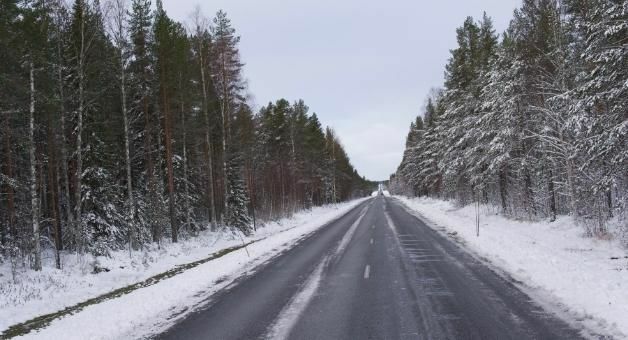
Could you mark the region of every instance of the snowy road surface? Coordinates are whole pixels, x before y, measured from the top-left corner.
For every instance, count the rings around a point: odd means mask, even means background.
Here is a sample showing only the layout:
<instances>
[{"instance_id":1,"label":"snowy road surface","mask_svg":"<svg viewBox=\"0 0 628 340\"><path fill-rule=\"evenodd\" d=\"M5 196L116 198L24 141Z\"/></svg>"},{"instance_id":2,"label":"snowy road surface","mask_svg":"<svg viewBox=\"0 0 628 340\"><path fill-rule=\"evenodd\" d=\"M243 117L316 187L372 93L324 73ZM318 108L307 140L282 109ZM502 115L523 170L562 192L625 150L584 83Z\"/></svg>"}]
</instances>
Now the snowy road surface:
<instances>
[{"instance_id":1,"label":"snowy road surface","mask_svg":"<svg viewBox=\"0 0 628 340\"><path fill-rule=\"evenodd\" d=\"M541 308L512 283L497 274L449 240L431 229L409 212L397 200L380 196L361 204L336 221L324 227L250 276L241 278L227 289L213 296L206 306L189 315L157 338L163 339L467 339L576 339L580 337L578 331Z\"/></svg>"}]
</instances>

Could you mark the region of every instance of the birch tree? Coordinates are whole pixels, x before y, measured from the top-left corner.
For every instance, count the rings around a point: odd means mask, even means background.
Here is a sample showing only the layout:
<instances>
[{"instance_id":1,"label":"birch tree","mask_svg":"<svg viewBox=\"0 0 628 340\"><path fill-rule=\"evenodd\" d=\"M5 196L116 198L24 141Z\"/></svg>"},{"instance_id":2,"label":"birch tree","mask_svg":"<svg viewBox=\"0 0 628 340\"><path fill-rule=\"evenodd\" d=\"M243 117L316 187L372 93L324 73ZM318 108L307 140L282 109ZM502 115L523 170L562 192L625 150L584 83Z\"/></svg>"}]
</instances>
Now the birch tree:
<instances>
[{"instance_id":1,"label":"birch tree","mask_svg":"<svg viewBox=\"0 0 628 340\"><path fill-rule=\"evenodd\" d=\"M216 210L214 182L214 169L212 152L213 146L211 140L211 135L212 127L210 122L209 103L209 96L208 92L213 86L210 82L210 67L208 59L209 57L211 40L209 34L209 21L201 13L200 7L197 6L193 14L194 34L194 47L200 75L202 98L202 110L204 119L205 157L207 162L208 180L208 188L207 197L208 195L210 221L212 230L216 229L216 219L217 215Z\"/></svg>"},{"instance_id":2,"label":"birch tree","mask_svg":"<svg viewBox=\"0 0 628 340\"><path fill-rule=\"evenodd\" d=\"M30 188L33 237L33 248L34 258L33 269L38 271L42 269L41 256L41 250L39 212L39 199L37 183L36 164L37 160L35 155L36 151L35 138L35 106L36 102L35 95L35 68L32 55L28 62L30 94L29 117L29 145L30 167Z\"/></svg>"},{"instance_id":3,"label":"birch tree","mask_svg":"<svg viewBox=\"0 0 628 340\"><path fill-rule=\"evenodd\" d=\"M124 159L126 176L127 214L127 227L129 252L137 248L136 241L136 233L135 218L136 210L133 189L133 181L131 155L131 136L129 112L127 106L127 73L129 54L129 46L127 20L127 8L128 4L126 0L113 0L109 3L111 8L110 27L111 35L117 51L117 60L121 107L124 129Z\"/></svg>"},{"instance_id":4,"label":"birch tree","mask_svg":"<svg viewBox=\"0 0 628 340\"><path fill-rule=\"evenodd\" d=\"M248 234L254 231L250 215L262 221L288 216L299 209L364 195L370 184L355 171L336 133L329 141L316 114L310 114L304 102L281 99L257 113L248 105L235 31L223 12L219 12L213 26L199 13L190 32L186 34L182 24L167 17L160 4L154 13L149 0L132 0L128 14L126 0L109 0L103 8L98 0L74 0L70 6L59 0L4 2L0 11L0 130L0 259L10 258L15 274L23 262L38 270L49 264L44 254L54 253L54 266L61 270L63 253L109 257L113 252L134 251L153 241L160 247L196 235L197 226L208 220L216 230L218 218L234 232ZM94 262L92 270L96 273L107 269Z\"/></svg>"}]
</instances>

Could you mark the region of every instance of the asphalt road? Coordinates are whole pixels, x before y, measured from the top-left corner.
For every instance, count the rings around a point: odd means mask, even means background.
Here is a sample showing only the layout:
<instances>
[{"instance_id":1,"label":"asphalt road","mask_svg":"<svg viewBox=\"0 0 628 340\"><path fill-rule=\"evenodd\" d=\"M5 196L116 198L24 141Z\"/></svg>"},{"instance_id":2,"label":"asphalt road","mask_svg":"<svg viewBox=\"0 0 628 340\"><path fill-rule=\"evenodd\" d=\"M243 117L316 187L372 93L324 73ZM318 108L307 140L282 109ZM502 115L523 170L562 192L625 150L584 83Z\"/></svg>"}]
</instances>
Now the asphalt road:
<instances>
[{"instance_id":1,"label":"asphalt road","mask_svg":"<svg viewBox=\"0 0 628 340\"><path fill-rule=\"evenodd\" d=\"M158 339L579 339L579 332L541 308L512 283L460 249L458 245L430 228L404 208L401 203L391 198L377 197L361 204L337 220L323 227L311 236L222 292L214 296L206 306L191 314L161 335Z\"/></svg>"}]
</instances>

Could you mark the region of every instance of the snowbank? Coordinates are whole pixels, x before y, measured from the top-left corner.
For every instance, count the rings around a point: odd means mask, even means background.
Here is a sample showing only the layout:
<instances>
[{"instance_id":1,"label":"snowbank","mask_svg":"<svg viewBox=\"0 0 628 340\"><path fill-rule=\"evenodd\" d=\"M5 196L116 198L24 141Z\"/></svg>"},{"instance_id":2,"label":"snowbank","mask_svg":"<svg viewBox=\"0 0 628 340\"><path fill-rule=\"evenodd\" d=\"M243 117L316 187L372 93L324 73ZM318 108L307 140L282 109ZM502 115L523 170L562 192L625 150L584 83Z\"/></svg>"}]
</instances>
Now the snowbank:
<instances>
[{"instance_id":1,"label":"snowbank","mask_svg":"<svg viewBox=\"0 0 628 340\"><path fill-rule=\"evenodd\" d=\"M8 263L0 266L0 333L12 325L40 315L55 312L88 299L143 280L181 265L206 258L212 253L250 241L258 241L244 248L203 264L149 287L139 289L123 296L87 307L78 313L55 321L48 327L37 333L31 332L25 338L89 339L114 338L141 336L150 331L168 326L150 324L155 320L165 319L176 312L182 313L188 308L207 298L210 293L223 287L239 274L256 266L295 244L296 240L306 236L328 222L342 215L365 199L350 202L316 208L296 214L292 217L267 224L252 236L243 240L208 232L176 244L162 244L161 249L155 248L135 253L131 259L127 251L113 253L111 258L64 257L65 265L63 270L57 270L49 266L40 272L26 271L18 274L18 280L14 283ZM91 273L95 261L102 267L111 270L97 274Z\"/></svg>"},{"instance_id":2,"label":"snowbank","mask_svg":"<svg viewBox=\"0 0 628 340\"><path fill-rule=\"evenodd\" d=\"M390 196L391 196L389 191L387 190L384 190L380 191L373 191L371 195L371 197L375 197L381 194L381 195L389 197Z\"/></svg>"},{"instance_id":3,"label":"snowbank","mask_svg":"<svg viewBox=\"0 0 628 340\"><path fill-rule=\"evenodd\" d=\"M432 227L463 243L470 250L504 271L514 279L523 282L524 289L544 306L569 317L595 332L610 334L617 338L628 338L628 251L616 240L602 240L583 237L583 228L575 224L572 218L563 215L552 223L545 221L532 223L511 220L497 214L494 208L486 206L480 208L480 236L476 238L475 206L456 208L449 202L424 198L396 197L429 222Z\"/></svg>"}]
</instances>

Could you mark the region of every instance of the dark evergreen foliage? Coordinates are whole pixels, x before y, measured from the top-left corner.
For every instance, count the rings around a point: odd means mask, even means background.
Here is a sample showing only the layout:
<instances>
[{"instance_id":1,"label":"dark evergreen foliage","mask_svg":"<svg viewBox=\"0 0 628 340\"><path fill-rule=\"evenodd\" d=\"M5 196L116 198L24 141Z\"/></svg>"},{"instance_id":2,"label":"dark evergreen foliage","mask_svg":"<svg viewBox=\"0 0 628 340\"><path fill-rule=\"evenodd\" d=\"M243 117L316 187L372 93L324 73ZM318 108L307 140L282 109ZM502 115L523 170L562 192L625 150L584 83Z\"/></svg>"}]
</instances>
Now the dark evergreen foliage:
<instances>
[{"instance_id":1,"label":"dark evergreen foliage","mask_svg":"<svg viewBox=\"0 0 628 340\"><path fill-rule=\"evenodd\" d=\"M32 259L33 268L40 269L40 251L55 253L57 268L62 266L63 252L84 252L99 255L126 248L135 252L149 244L188 237L218 221L247 235L262 221L287 216L298 210L367 194L368 183L355 172L336 135L326 134L315 115L310 115L303 100L292 104L283 99L255 113L248 107L238 47L239 39L225 12L219 11L213 22L198 20L193 32L187 32L182 24L170 19L158 0L152 12L150 0L132 0L127 9L125 0L108 0L106 12L98 0L75 0L68 8L62 0L7 1L0 1L0 143L0 259Z\"/></svg>"},{"instance_id":2,"label":"dark evergreen foliage","mask_svg":"<svg viewBox=\"0 0 628 340\"><path fill-rule=\"evenodd\" d=\"M493 31L490 20L486 15L479 23L469 17L457 31L458 47L453 50L446 68L444 88L428 98L422 125L419 121L412 124L402 163L390 180L393 191L417 196L426 195L455 200L462 205L474 202L489 203L500 207L504 214L517 218L554 220L558 214L570 214L583 224L588 235L606 235L608 219L617 218L625 224L628 199L628 108L627 104L628 64L628 11L625 2L608 0L580 1L524 0L499 42Z\"/></svg>"}]
</instances>

